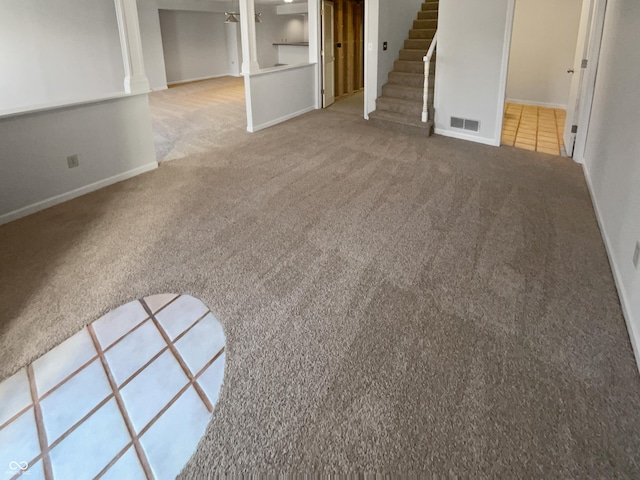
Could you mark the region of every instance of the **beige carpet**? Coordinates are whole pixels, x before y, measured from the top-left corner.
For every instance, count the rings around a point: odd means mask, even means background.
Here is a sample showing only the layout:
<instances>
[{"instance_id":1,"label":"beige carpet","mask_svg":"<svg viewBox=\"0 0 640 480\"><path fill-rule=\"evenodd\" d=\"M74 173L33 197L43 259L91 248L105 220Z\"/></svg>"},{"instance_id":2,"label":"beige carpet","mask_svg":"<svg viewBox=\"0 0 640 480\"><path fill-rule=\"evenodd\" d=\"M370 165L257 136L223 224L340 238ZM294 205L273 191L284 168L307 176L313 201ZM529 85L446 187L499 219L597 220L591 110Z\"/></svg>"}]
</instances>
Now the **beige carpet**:
<instances>
[{"instance_id":1,"label":"beige carpet","mask_svg":"<svg viewBox=\"0 0 640 480\"><path fill-rule=\"evenodd\" d=\"M364 90L359 91L359 92L337 99L334 104L328 108L333 112L337 112L351 114L362 118L364 114Z\"/></svg>"},{"instance_id":2,"label":"beige carpet","mask_svg":"<svg viewBox=\"0 0 640 480\"><path fill-rule=\"evenodd\" d=\"M0 376L4 378L112 308L136 298L160 292L188 293L204 300L225 327L228 343L225 383L207 433L183 473L185 478L203 478L216 472L427 472L438 476L567 478L640 477L640 383L603 245L580 167L570 160L509 147L495 148L440 137L414 138L375 129L354 115L322 110L252 135L244 133L241 118L226 119L200 101L193 105L160 132L168 153L203 148L203 152L162 164L160 169L0 227L0 305ZM180 89L162 93L168 104L153 100L157 128L159 107L171 113ZM182 144L177 131L191 140Z\"/></svg>"}]
</instances>

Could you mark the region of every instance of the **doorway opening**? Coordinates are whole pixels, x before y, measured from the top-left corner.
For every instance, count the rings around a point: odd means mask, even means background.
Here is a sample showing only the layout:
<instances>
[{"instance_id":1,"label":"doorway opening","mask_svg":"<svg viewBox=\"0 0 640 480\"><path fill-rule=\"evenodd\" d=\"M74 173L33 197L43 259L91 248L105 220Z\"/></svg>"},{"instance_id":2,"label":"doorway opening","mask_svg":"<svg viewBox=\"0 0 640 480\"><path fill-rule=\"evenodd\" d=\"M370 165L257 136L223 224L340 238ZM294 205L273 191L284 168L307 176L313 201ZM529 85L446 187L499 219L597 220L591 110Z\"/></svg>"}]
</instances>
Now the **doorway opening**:
<instances>
[{"instance_id":1,"label":"doorway opening","mask_svg":"<svg viewBox=\"0 0 640 480\"><path fill-rule=\"evenodd\" d=\"M526 118L531 127L535 122L535 135L530 134L532 128L523 129L524 135L519 135L523 117L528 105L532 107L553 108L556 121L556 136L560 152L582 164L589 126L602 38L607 0L568 0L557 4L551 0L510 0L509 9L511 13L508 17L506 45L513 45L510 56L503 64L503 72L508 65L508 74L502 77L501 87L506 93L506 101L500 106L504 115L502 122L502 144L510 144L531 150L538 150L538 140L541 139L542 152L550 145L544 140L552 138L550 128L547 135L540 135L538 127L540 123L539 108L535 116L529 107ZM524 85L533 90L518 90L530 97L535 89L547 96L547 100L542 102L535 100L522 101L510 97L509 81L518 77L517 69L537 65L541 71L529 72L529 82L520 82L520 86ZM515 60L514 51L518 49L518 18L524 23L529 23L529 35L522 35L526 39L520 46L529 57L524 59L530 63L524 66ZM573 59L564 72L569 76L563 79L561 57L555 50L564 51L570 47L576 27L576 11L580 8ZM564 113L557 110L563 110L567 113L563 128L557 128ZM566 104L556 104L548 98L566 99ZM524 104L519 117L519 107L512 107L511 103ZM556 8L568 8L563 17ZM542 36L544 41L534 42ZM563 22L556 21L559 15ZM546 111L542 116L550 116ZM532 23L537 29L531 28Z\"/></svg>"},{"instance_id":2,"label":"doorway opening","mask_svg":"<svg viewBox=\"0 0 640 480\"><path fill-rule=\"evenodd\" d=\"M140 9L139 14L141 37L146 70L152 90L149 99L157 161L162 162L186 157L223 144L233 138L236 133L244 131L246 123L244 85L240 73L241 57L239 24L227 22L223 6L212 5L203 10L193 10L150 7Z\"/></svg>"},{"instance_id":3,"label":"doorway opening","mask_svg":"<svg viewBox=\"0 0 640 480\"><path fill-rule=\"evenodd\" d=\"M572 80L575 71L574 64L578 42L583 4L583 0L567 0L560 2L553 0L516 0L512 32L501 144L556 155L564 153L564 133L567 108Z\"/></svg>"},{"instance_id":4,"label":"doorway opening","mask_svg":"<svg viewBox=\"0 0 640 480\"><path fill-rule=\"evenodd\" d=\"M334 109L363 116L365 99L364 89L365 83L365 51L364 47L365 29L365 6L363 0L324 0L323 5L322 25L323 65L323 108L330 106Z\"/></svg>"}]
</instances>

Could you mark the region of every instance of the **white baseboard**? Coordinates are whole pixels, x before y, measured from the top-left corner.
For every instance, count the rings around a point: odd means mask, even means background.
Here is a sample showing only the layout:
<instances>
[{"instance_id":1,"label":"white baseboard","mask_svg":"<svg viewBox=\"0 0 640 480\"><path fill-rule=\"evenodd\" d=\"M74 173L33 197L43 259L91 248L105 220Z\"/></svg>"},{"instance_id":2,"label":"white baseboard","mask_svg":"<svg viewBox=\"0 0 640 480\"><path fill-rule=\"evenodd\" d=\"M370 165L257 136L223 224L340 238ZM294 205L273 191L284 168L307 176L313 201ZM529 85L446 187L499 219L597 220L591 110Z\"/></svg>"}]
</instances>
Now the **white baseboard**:
<instances>
[{"instance_id":1,"label":"white baseboard","mask_svg":"<svg viewBox=\"0 0 640 480\"><path fill-rule=\"evenodd\" d=\"M0 225L5 224L23 217L45 209L91 192L155 169L159 166L157 162L153 162L148 164L93 183L47 199L27 206L2 215L0 215Z\"/></svg>"},{"instance_id":2,"label":"white baseboard","mask_svg":"<svg viewBox=\"0 0 640 480\"><path fill-rule=\"evenodd\" d=\"M471 135L451 130L435 128L435 134L441 135L449 137L478 143L493 146L500 146L499 141L498 143L493 139Z\"/></svg>"},{"instance_id":3,"label":"white baseboard","mask_svg":"<svg viewBox=\"0 0 640 480\"><path fill-rule=\"evenodd\" d=\"M200 81L218 78L230 76L234 76L228 73L224 73L226 74L221 74L217 75L200 77L180 80L178 81L171 82L167 82L167 86L180 84L185 83Z\"/></svg>"},{"instance_id":4,"label":"white baseboard","mask_svg":"<svg viewBox=\"0 0 640 480\"><path fill-rule=\"evenodd\" d=\"M283 122L303 114L307 113L311 111L316 110L316 106L311 106L293 113L289 114L259 125L250 125L246 128L248 132L253 133Z\"/></svg>"},{"instance_id":5,"label":"white baseboard","mask_svg":"<svg viewBox=\"0 0 640 480\"><path fill-rule=\"evenodd\" d=\"M605 247L616 286L628 332L635 357L638 370L640 371L640 333L633 325L639 325L640 319L633 319L627 292L622 282L620 274L613 257L611 249L612 244L605 229L595 197L591 179L587 168L583 166L583 171L585 176L598 224L604 241Z\"/></svg>"},{"instance_id":6,"label":"white baseboard","mask_svg":"<svg viewBox=\"0 0 640 480\"><path fill-rule=\"evenodd\" d=\"M560 104L540 102L522 100L514 99L507 99L506 101L510 103L543 107L560 109L567 110L567 104Z\"/></svg>"}]
</instances>

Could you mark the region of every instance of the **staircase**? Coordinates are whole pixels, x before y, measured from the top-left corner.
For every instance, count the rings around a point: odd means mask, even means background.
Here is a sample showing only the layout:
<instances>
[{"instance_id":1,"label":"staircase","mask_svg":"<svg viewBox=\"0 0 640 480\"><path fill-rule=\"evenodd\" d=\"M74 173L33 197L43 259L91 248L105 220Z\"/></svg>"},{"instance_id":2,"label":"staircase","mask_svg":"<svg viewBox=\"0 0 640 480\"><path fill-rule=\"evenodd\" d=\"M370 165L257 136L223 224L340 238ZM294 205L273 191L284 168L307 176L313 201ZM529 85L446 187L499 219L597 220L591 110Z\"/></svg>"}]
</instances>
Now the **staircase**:
<instances>
[{"instance_id":1,"label":"staircase","mask_svg":"<svg viewBox=\"0 0 640 480\"><path fill-rule=\"evenodd\" d=\"M438 0L423 3L407 39L399 53L399 59L394 62L394 69L389 73L388 82L382 88L382 96L377 99L375 111L369 114L370 121L373 125L403 133L424 136L429 136L433 134L433 120L434 116L433 99L433 89L435 74L436 54L432 58L430 68L428 111L429 109L429 122L421 122L423 107L424 81L424 63L423 58L427 53L437 29L438 15Z\"/></svg>"}]
</instances>

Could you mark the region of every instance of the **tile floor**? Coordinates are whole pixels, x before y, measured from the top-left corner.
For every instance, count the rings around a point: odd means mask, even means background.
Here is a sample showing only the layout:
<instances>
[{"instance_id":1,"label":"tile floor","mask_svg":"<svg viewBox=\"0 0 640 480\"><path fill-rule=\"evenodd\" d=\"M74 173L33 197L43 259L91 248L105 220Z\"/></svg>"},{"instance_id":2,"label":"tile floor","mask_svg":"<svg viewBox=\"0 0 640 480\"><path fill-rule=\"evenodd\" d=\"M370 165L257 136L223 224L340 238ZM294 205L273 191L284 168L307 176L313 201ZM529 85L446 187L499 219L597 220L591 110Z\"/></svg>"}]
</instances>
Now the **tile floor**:
<instances>
[{"instance_id":1,"label":"tile floor","mask_svg":"<svg viewBox=\"0 0 640 480\"><path fill-rule=\"evenodd\" d=\"M226 340L221 325L201 301L186 295L161 294L129 303L107 314L0 384L0 479L26 478L30 479L174 479L191 455L206 428L221 388L224 370Z\"/></svg>"},{"instance_id":2,"label":"tile floor","mask_svg":"<svg viewBox=\"0 0 640 480\"><path fill-rule=\"evenodd\" d=\"M502 144L556 155L561 155L563 144L563 133L566 117L566 110L516 104L506 103L502 136Z\"/></svg>"}]
</instances>

